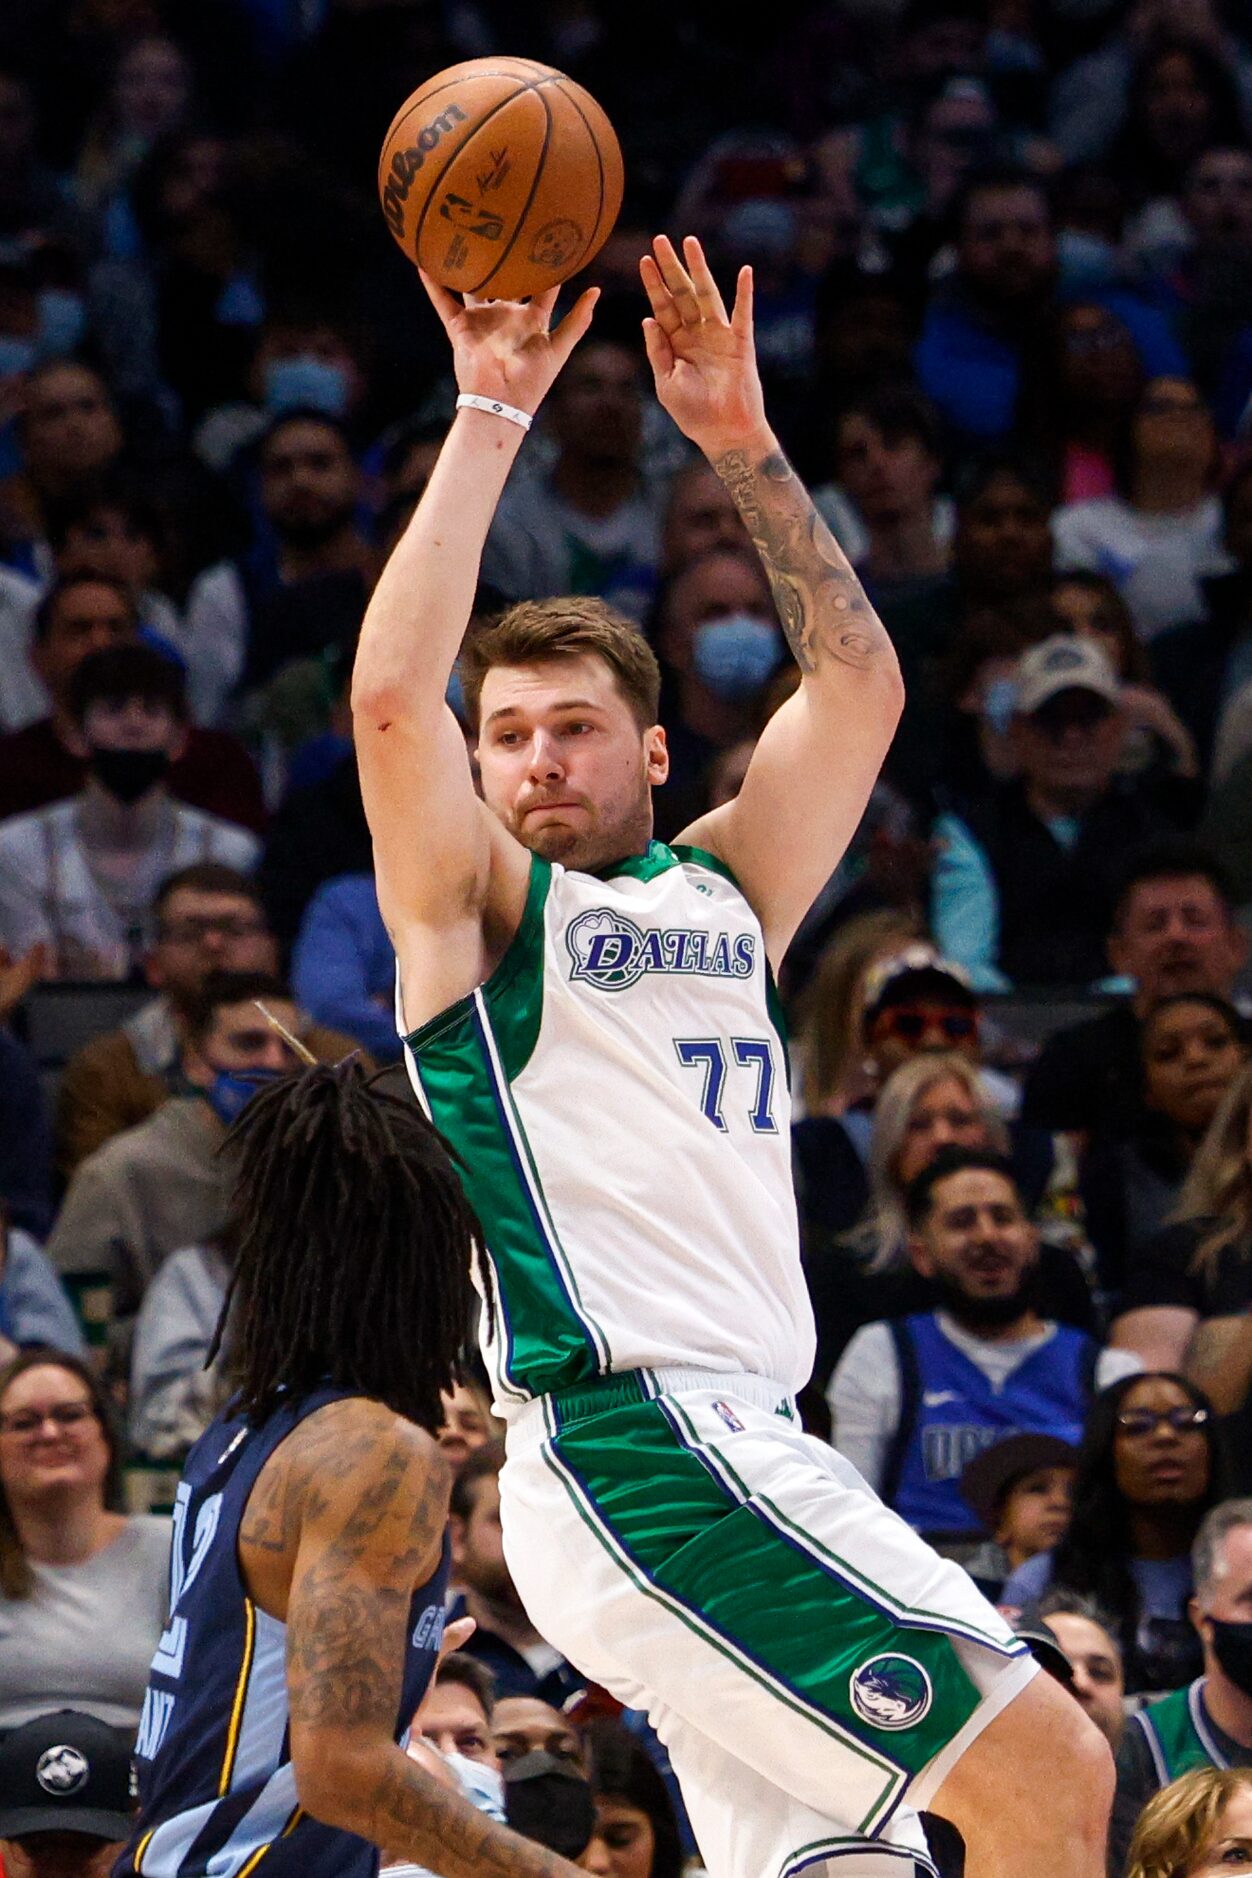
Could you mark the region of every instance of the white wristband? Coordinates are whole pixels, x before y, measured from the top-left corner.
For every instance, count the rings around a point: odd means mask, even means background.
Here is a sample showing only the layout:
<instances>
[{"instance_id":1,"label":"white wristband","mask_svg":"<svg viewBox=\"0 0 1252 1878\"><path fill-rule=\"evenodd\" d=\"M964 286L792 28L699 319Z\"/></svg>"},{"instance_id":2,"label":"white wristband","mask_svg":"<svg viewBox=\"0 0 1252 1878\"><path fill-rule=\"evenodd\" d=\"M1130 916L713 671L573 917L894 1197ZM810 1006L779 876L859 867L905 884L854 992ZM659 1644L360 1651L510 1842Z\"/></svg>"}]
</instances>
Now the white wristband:
<instances>
[{"instance_id":1,"label":"white wristband","mask_svg":"<svg viewBox=\"0 0 1252 1878\"><path fill-rule=\"evenodd\" d=\"M457 398L456 403L457 408L470 408L503 418L527 431L532 427L532 416L503 402L474 394L461 393Z\"/></svg>"}]
</instances>

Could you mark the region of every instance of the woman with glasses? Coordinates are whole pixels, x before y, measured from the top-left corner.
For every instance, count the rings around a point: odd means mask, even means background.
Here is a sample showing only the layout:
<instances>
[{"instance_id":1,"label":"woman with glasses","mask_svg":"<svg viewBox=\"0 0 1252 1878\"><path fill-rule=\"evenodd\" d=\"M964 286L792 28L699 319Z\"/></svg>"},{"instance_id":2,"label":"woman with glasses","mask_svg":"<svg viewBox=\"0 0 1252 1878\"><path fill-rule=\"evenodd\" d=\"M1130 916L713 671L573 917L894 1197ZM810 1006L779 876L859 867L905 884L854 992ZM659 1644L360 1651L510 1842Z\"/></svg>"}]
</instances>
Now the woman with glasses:
<instances>
[{"instance_id":1,"label":"woman with glasses","mask_svg":"<svg viewBox=\"0 0 1252 1878\"><path fill-rule=\"evenodd\" d=\"M1202 1672L1201 1648L1186 1611L1192 1590L1191 1547L1204 1513L1224 1495L1213 1413L1205 1395L1181 1375L1151 1372L1122 1379L1101 1392L1092 1406L1080 1452L1070 1528L1053 1553L1033 1557L1010 1578L1001 1596L1014 1606L1039 1597L1049 1584L1094 1598L1113 1620L1124 1657L1127 1694L1175 1689Z\"/></svg>"},{"instance_id":2,"label":"woman with glasses","mask_svg":"<svg viewBox=\"0 0 1252 1878\"><path fill-rule=\"evenodd\" d=\"M0 1370L0 1732L64 1706L86 1711L131 1732L138 1724L150 1662L167 1613L169 1523L151 1516L126 1517L120 1510L120 1455L103 1390L90 1368L76 1357L50 1350L29 1350Z\"/></svg>"}]
</instances>

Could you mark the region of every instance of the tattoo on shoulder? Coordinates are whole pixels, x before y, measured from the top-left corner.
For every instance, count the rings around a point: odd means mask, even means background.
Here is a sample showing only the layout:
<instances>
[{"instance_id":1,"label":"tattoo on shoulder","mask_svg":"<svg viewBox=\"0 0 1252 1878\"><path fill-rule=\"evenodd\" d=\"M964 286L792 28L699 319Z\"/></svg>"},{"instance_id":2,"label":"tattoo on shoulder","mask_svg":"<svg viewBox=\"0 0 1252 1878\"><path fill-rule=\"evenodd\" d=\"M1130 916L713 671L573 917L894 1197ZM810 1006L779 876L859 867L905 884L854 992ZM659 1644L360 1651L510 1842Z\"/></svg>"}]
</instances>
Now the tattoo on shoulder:
<instances>
[{"instance_id":1,"label":"tattoo on shoulder","mask_svg":"<svg viewBox=\"0 0 1252 1878\"><path fill-rule=\"evenodd\" d=\"M744 451L730 451L714 466L735 502L764 565L787 641L803 673L815 673L826 659L865 669L889 649L889 639L851 566L783 453L774 451L756 463Z\"/></svg>"}]
</instances>

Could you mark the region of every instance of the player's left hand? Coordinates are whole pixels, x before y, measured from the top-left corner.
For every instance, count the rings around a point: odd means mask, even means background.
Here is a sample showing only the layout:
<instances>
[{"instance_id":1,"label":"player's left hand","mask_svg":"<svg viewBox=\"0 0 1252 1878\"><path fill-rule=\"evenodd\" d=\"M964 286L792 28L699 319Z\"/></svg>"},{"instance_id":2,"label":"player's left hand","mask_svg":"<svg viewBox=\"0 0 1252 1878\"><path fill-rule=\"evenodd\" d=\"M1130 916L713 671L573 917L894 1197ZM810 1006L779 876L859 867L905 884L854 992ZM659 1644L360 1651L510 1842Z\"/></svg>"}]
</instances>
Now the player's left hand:
<instances>
[{"instance_id":1,"label":"player's left hand","mask_svg":"<svg viewBox=\"0 0 1252 1878\"><path fill-rule=\"evenodd\" d=\"M740 269L733 311L729 316L698 239L686 237L681 261L669 238L658 235L639 266L652 311L642 327L659 401L686 436L713 460L729 450L759 442L769 436L753 340L752 269Z\"/></svg>"}]
</instances>

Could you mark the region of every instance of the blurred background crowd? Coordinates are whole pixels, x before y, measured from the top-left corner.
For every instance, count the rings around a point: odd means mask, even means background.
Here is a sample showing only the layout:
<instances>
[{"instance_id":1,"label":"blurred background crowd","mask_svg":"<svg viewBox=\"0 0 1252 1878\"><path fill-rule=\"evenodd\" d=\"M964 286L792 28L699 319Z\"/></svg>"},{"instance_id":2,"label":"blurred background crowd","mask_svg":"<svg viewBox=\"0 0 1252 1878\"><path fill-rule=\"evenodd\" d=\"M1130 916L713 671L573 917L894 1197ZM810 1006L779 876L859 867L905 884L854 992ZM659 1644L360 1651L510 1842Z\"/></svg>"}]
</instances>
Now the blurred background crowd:
<instances>
[{"instance_id":1,"label":"blurred background crowd","mask_svg":"<svg viewBox=\"0 0 1252 1878\"><path fill-rule=\"evenodd\" d=\"M803 0L761 13L693 0L109 0L7 0L0 15L0 1208L0 1837L13 1878L38 1852L4 1822L50 1709L132 1732L164 1606L170 1472L227 1395L230 1351L204 1367L231 1270L218 1144L258 1083L296 1060L257 1000L315 1055L396 1063L391 951L377 908L345 699L355 637L377 572L420 496L454 409L446 343L379 212L373 180L380 137L405 93L446 63L500 49L551 61L600 98L622 138L628 187L620 224L586 277L604 289L592 331L555 386L507 488L481 567L476 622L525 597L596 593L635 619L661 659L672 775L657 801L661 839L736 790L760 728L795 682L765 579L727 492L656 407L642 355L637 261L654 231L699 234L723 277L751 261L770 417L897 644L909 693L904 721L860 831L792 948L781 983L794 1041L796 1191L820 1348L804 1418L1018 1621L1119 1751L1111 1871L1182 1878L1252 1857L1252 1365L1252 20L1237 0ZM418 1731L471 1791L618 1878L671 1878L694 1850L644 1718L614 1717L524 1619L499 1549L496 1429L471 1389L448 1403L459 1596L479 1624L469 1659L451 1658Z\"/></svg>"}]
</instances>

